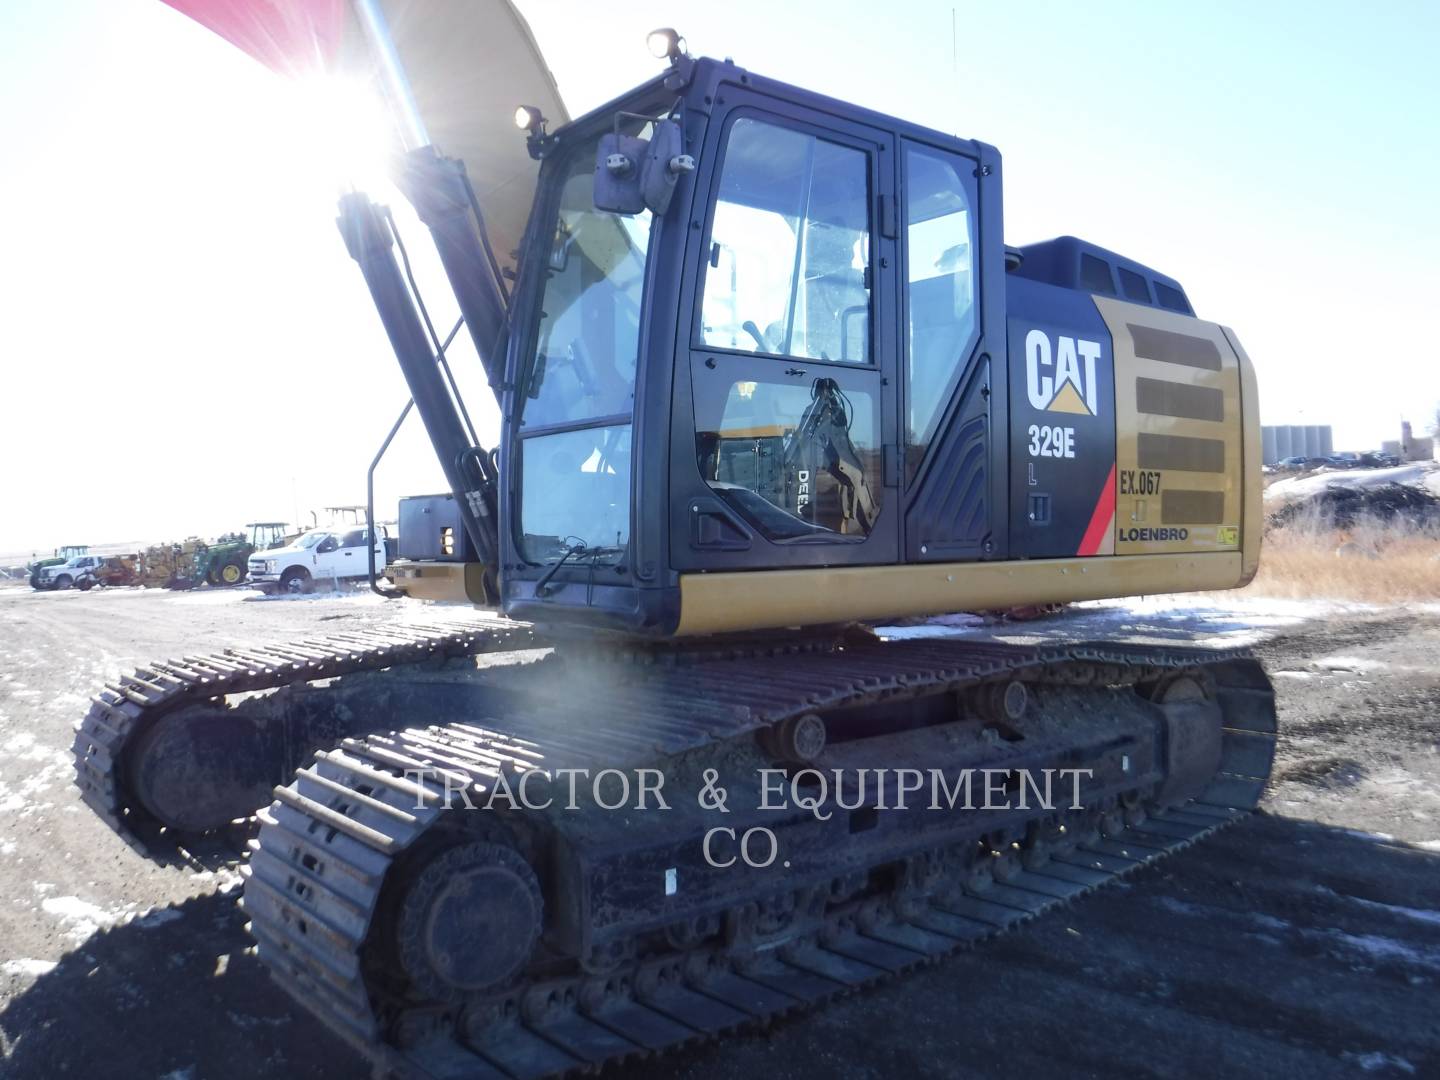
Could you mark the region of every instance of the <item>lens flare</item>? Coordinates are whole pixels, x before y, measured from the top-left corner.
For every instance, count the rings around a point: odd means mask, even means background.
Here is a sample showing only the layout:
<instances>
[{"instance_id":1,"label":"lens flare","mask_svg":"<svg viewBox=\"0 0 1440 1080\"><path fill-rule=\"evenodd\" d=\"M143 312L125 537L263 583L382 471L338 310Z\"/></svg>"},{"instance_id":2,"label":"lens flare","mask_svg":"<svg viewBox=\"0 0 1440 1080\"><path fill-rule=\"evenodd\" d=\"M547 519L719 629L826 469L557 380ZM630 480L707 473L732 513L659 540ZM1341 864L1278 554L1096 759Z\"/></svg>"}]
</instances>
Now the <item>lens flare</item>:
<instances>
[{"instance_id":1,"label":"lens flare","mask_svg":"<svg viewBox=\"0 0 1440 1080\"><path fill-rule=\"evenodd\" d=\"M389 184L394 159L401 149L401 143L392 118L378 92L366 80L329 75L300 80L293 84L295 107L301 123L307 131L312 169L339 186L378 193Z\"/></svg>"}]
</instances>

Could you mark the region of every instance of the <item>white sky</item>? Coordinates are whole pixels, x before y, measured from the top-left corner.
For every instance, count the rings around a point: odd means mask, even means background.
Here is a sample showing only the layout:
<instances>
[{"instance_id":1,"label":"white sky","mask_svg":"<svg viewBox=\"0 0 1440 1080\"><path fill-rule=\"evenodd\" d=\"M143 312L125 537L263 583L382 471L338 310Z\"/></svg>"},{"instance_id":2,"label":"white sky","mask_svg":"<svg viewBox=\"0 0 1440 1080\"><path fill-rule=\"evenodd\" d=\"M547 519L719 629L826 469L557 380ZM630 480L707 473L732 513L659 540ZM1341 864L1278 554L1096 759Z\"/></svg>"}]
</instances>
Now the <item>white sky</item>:
<instances>
[{"instance_id":1,"label":"white sky","mask_svg":"<svg viewBox=\"0 0 1440 1080\"><path fill-rule=\"evenodd\" d=\"M1241 5L915 3L880 9L868 2L594 3L520 0L573 113L591 108L655 73L643 34L656 25L677 24L697 53L732 57L750 69L1000 146L1005 158L1007 240L1013 244L1073 232L1180 278L1201 315L1234 326L1258 367L1265 422L1334 423L1337 448L1366 448L1394 435L1402 415L1421 425L1440 397L1430 313L1437 285L1434 117L1440 94L1436 6L1396 3L1364 17L1339 4ZM27 552L65 543L207 535L325 504L363 501L365 469L407 394L376 317L334 227L334 182L286 83L156 0L7 0L0 12L0 201L6 212L0 289L0 552ZM376 497L388 517L399 495L443 488L419 421L412 418L380 473ZM488 439L497 425L472 352L459 353L471 408ZM448 327L455 308L429 261L427 297ZM412 250L429 244L411 228Z\"/></svg>"}]
</instances>

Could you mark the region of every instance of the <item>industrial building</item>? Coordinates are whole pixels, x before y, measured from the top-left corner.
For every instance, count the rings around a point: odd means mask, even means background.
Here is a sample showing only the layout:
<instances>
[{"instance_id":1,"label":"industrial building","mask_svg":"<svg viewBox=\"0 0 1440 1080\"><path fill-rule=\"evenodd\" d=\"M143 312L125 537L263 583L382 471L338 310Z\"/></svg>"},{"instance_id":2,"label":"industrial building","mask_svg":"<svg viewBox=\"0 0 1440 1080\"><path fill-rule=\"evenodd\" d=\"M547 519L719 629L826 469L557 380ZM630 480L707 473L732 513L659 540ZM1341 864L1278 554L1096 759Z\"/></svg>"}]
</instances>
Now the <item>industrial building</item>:
<instances>
[{"instance_id":1,"label":"industrial building","mask_svg":"<svg viewBox=\"0 0 1440 1080\"><path fill-rule=\"evenodd\" d=\"M1288 457L1296 456L1317 457L1328 457L1334 453L1332 427L1328 425L1279 425L1275 426L1262 426L1262 446L1263 464L1272 465Z\"/></svg>"},{"instance_id":2,"label":"industrial building","mask_svg":"<svg viewBox=\"0 0 1440 1080\"><path fill-rule=\"evenodd\" d=\"M1385 440L1381 446L1382 452L1392 455L1405 462L1429 461L1436 458L1436 438L1414 435L1411 424L1404 420L1401 425L1401 436L1399 440Z\"/></svg>"}]
</instances>

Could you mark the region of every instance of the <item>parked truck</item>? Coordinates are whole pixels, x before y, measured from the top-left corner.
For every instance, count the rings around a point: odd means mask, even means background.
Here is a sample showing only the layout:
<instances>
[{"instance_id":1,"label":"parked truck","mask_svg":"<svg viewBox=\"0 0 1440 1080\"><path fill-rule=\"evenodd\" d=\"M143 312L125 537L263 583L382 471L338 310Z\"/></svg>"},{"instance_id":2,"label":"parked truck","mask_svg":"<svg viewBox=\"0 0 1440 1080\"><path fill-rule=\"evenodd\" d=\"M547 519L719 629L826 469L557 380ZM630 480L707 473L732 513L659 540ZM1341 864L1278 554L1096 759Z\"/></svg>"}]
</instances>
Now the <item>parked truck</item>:
<instances>
[{"instance_id":1,"label":"parked truck","mask_svg":"<svg viewBox=\"0 0 1440 1080\"><path fill-rule=\"evenodd\" d=\"M46 568L57 567L75 557L88 554L89 550L88 545L65 545L55 550L54 556L33 561L28 567L30 584L32 588L39 589L49 587L42 584L42 573Z\"/></svg>"},{"instance_id":2,"label":"parked truck","mask_svg":"<svg viewBox=\"0 0 1440 1080\"><path fill-rule=\"evenodd\" d=\"M367 550L373 542L377 567L385 567L388 555L389 530L382 524L373 532L367 525L337 528L316 528L304 532L288 546L251 554L248 566L249 580L266 592L304 593L312 591L317 583L351 581L367 577L369 564Z\"/></svg>"},{"instance_id":3,"label":"parked truck","mask_svg":"<svg viewBox=\"0 0 1440 1080\"><path fill-rule=\"evenodd\" d=\"M61 562L52 561L38 570L38 577L33 572L31 582L33 587L39 590L66 590L75 585L77 581L85 577L94 575L105 564L105 556L83 554L76 555Z\"/></svg>"}]
</instances>

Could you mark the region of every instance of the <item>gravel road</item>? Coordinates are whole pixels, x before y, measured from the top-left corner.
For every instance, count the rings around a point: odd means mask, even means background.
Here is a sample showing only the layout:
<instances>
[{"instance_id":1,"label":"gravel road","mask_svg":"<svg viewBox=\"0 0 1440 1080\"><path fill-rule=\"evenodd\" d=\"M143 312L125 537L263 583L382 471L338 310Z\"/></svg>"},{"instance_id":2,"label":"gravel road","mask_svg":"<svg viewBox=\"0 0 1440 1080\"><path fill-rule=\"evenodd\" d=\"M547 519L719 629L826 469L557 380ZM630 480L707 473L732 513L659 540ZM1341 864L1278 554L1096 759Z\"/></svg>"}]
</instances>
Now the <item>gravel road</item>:
<instances>
[{"instance_id":1,"label":"gravel road","mask_svg":"<svg viewBox=\"0 0 1440 1080\"><path fill-rule=\"evenodd\" d=\"M1275 609L1219 600L1204 610L1110 606L1001 631L1019 637L1109 636L1252 642L1278 684L1282 732L1276 777L1261 814L999 940L823 1010L657 1062L642 1075L690 1078L1114 1076L1440 1076L1440 613L1435 610ZM238 873L152 867L81 806L70 785L71 726L100 682L148 658L311 635L418 616L420 605L358 595L247 603L238 592L165 593L133 590L56 594L0 587L0 1076L42 1079L68 1074L184 1080L234 1080L258 1076L364 1076L364 1063L275 991L253 955L234 904Z\"/></svg>"}]
</instances>

